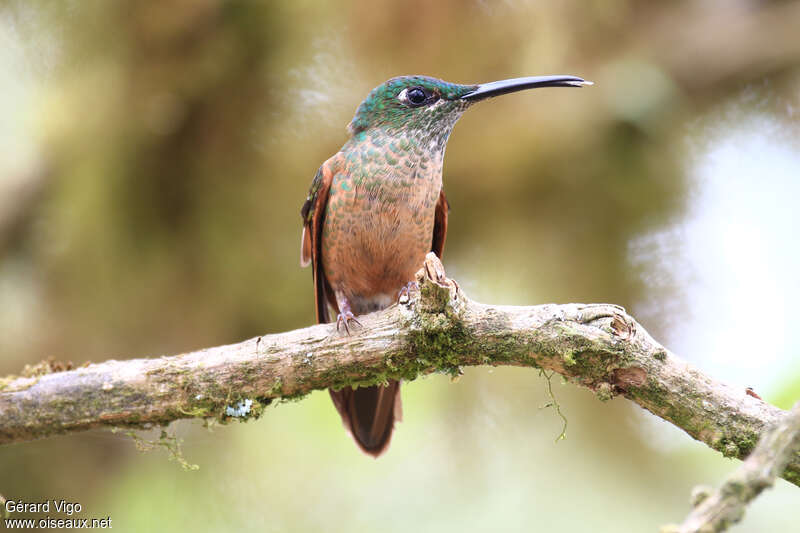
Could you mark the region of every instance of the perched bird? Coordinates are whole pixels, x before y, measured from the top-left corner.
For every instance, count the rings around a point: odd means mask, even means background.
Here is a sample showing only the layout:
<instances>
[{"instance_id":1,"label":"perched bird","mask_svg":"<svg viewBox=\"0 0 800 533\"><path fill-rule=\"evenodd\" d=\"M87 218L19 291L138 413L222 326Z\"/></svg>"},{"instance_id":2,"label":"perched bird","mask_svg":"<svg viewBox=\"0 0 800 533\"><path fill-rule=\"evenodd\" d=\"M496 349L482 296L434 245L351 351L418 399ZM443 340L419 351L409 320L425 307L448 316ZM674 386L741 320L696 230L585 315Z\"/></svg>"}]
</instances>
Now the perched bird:
<instances>
[{"instance_id":1,"label":"perched bird","mask_svg":"<svg viewBox=\"0 0 800 533\"><path fill-rule=\"evenodd\" d=\"M350 140L318 169L301 212L303 227L301 246L301 266L312 265L317 322L331 322L332 312L337 314L336 325L348 334L357 316L386 308L410 287L428 252L432 251L441 258L445 242L449 207L442 188L442 165L447 140L457 120L473 103L498 95L539 87L576 87L592 83L573 76L547 76L512 79L476 85L460 85L425 76L395 77L375 88L359 106L348 128ZM385 451L391 439L394 423L402 417L399 381L390 381L387 385L329 391L346 428L363 452L376 457Z\"/></svg>"}]
</instances>

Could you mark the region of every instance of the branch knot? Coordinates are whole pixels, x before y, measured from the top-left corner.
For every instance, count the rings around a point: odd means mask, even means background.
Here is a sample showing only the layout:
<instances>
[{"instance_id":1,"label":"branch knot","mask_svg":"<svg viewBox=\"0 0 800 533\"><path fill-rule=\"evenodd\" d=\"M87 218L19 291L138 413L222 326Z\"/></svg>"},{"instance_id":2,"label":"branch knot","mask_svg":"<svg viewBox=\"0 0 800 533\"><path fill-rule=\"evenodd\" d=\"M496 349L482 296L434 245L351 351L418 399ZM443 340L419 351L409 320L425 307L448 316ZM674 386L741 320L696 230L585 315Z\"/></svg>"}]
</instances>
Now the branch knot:
<instances>
[{"instance_id":1,"label":"branch knot","mask_svg":"<svg viewBox=\"0 0 800 533\"><path fill-rule=\"evenodd\" d=\"M426 257L423 266L416 274L416 281L420 290L419 308L422 312L432 314L443 313L449 318L460 315L464 307L463 296L456 282L446 277L444 267L440 260L433 252L429 252Z\"/></svg>"}]
</instances>

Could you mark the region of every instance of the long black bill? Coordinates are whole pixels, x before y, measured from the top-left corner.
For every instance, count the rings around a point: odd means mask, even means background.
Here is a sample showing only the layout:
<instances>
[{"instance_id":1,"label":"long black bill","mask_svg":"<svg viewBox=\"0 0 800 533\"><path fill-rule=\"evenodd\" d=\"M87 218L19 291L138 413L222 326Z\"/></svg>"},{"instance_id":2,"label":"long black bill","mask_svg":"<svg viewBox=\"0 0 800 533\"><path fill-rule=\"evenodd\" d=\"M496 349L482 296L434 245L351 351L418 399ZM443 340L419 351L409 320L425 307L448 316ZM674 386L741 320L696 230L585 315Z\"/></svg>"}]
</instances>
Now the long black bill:
<instances>
[{"instance_id":1,"label":"long black bill","mask_svg":"<svg viewBox=\"0 0 800 533\"><path fill-rule=\"evenodd\" d=\"M518 78L491 82L478 85L476 89L462 97L463 100L476 101L491 97L519 91L529 89L545 87L580 87L586 85L592 85L592 81L587 81L581 78L573 76L554 75L550 76L539 76Z\"/></svg>"}]
</instances>

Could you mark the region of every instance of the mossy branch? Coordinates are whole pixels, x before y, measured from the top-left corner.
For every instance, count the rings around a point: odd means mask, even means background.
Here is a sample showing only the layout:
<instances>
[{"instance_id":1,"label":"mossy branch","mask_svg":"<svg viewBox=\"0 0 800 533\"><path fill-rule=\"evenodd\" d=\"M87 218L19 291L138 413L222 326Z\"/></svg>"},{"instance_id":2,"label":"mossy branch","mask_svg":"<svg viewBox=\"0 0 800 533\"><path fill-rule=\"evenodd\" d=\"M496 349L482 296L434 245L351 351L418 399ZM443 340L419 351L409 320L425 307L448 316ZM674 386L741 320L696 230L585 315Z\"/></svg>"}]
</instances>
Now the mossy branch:
<instances>
[{"instance_id":1,"label":"mossy branch","mask_svg":"<svg viewBox=\"0 0 800 533\"><path fill-rule=\"evenodd\" d=\"M798 401L789 413L763 435L756 448L746 459L728 478L719 489L713 492L706 487L696 487L692 497L694 509L680 526L674 525L662 527L662 533L719 533L725 531L732 525L740 521L744 515L745 507L766 488L771 487L790 461L797 458L800 451L800 403Z\"/></svg>"},{"instance_id":2,"label":"mossy branch","mask_svg":"<svg viewBox=\"0 0 800 533\"><path fill-rule=\"evenodd\" d=\"M462 365L506 365L531 367L561 374L571 381L592 390L604 401L621 394L727 456L743 459L751 452L762 433L781 419L785 412L737 387L714 380L660 346L622 307L606 304L552 304L523 307L486 305L469 300L452 280L446 278L442 265L431 253L417 276L419 288L396 306L359 318L363 326L348 336L338 334L333 325L318 325L289 332L262 336L236 344L167 357L104 362L76 369L30 377L0 378L0 445L102 426L146 428L184 418L255 417L273 400L297 399L315 389L380 383L390 379L414 380L417 376L437 371L458 374ZM800 486L800 459L793 457L782 476ZM243 409L225 409L245 399L253 400Z\"/></svg>"}]
</instances>

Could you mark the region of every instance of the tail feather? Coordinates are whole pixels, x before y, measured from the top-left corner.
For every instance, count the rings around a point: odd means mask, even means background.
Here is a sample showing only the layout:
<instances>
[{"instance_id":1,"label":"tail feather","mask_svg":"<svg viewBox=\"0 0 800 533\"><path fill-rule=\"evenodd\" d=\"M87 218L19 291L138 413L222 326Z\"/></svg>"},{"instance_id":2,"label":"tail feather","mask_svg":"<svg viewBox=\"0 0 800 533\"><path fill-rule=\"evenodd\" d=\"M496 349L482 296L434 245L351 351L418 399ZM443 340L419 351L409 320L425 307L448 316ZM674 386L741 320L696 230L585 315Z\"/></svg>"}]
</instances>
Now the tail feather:
<instances>
[{"instance_id":1,"label":"tail feather","mask_svg":"<svg viewBox=\"0 0 800 533\"><path fill-rule=\"evenodd\" d=\"M342 419L343 424L361 450L365 453L377 457L387 450L392 436L394 423L402 419L402 409L400 395L400 382L392 380L385 386L375 386L358 388L346 387L338 391L330 390L330 395Z\"/></svg>"}]
</instances>

